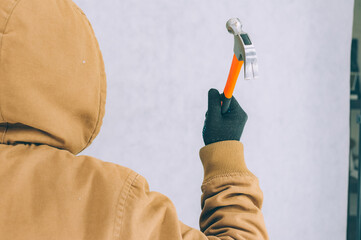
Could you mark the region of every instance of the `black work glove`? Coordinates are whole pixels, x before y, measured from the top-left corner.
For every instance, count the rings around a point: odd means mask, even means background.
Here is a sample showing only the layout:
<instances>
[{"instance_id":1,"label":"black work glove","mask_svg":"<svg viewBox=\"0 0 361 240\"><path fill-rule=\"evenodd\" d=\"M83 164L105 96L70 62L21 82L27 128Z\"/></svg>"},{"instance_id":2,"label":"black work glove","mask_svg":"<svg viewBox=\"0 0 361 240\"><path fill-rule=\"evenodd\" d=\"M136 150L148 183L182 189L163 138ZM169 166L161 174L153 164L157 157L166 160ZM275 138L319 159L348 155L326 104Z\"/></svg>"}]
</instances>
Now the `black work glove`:
<instances>
[{"instance_id":1,"label":"black work glove","mask_svg":"<svg viewBox=\"0 0 361 240\"><path fill-rule=\"evenodd\" d=\"M204 125L202 134L205 145L207 145L216 142L230 140L238 140L239 142L244 127L248 117L235 98L232 96L231 102L229 108L227 112L223 114L221 112L221 100L223 96L219 94L218 90L214 89L210 89L208 93L208 110L206 113Z\"/></svg>"}]
</instances>

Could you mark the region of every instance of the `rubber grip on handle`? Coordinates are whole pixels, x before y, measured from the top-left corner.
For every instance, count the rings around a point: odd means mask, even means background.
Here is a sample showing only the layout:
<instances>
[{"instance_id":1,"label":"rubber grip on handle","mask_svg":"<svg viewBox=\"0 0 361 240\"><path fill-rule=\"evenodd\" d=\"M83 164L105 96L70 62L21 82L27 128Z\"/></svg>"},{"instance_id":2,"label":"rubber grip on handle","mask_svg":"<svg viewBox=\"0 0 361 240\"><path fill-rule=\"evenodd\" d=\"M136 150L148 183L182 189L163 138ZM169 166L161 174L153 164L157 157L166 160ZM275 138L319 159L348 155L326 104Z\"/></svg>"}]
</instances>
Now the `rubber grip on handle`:
<instances>
[{"instance_id":1,"label":"rubber grip on handle","mask_svg":"<svg viewBox=\"0 0 361 240\"><path fill-rule=\"evenodd\" d=\"M228 111L231 101L231 98L228 98L224 96L224 94L222 95L221 104L221 113L224 114Z\"/></svg>"}]
</instances>

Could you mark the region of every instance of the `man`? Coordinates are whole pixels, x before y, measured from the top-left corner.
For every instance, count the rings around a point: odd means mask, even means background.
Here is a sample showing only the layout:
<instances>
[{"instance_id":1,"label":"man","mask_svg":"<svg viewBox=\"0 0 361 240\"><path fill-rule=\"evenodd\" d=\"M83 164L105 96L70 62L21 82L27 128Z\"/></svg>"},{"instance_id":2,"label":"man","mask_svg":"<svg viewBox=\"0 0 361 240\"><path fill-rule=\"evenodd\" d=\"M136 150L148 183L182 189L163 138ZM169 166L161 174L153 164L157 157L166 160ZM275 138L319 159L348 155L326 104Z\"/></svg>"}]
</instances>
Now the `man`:
<instances>
[{"instance_id":1,"label":"man","mask_svg":"<svg viewBox=\"0 0 361 240\"><path fill-rule=\"evenodd\" d=\"M32 239L36 240L49 239L79 240L106 239L146 240L209 239L268 239L261 211L263 197L256 177L247 169L243 157L243 147L240 139L247 116L233 97L229 112L220 114L220 93L214 89L209 91L208 108L203 135L206 146L199 150L205 173L202 188L202 213L200 217L200 230L194 229L179 221L173 204L167 197L157 192L151 192L145 178L128 168L83 155L75 156L89 146L100 130L105 110L106 82L103 59L91 25L82 10L70 0L0 0L0 7L0 157L0 240Z\"/></svg>"}]
</instances>

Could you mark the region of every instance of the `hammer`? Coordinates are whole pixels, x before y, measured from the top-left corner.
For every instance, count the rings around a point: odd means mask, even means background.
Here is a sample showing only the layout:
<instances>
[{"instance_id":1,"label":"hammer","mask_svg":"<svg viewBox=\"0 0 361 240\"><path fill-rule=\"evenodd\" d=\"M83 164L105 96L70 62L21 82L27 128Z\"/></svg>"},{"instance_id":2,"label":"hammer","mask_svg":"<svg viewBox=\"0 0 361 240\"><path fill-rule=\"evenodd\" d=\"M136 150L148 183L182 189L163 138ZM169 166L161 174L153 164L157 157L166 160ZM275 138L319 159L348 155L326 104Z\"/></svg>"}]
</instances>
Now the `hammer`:
<instances>
[{"instance_id":1,"label":"hammer","mask_svg":"<svg viewBox=\"0 0 361 240\"><path fill-rule=\"evenodd\" d=\"M231 67L229 73L225 88L224 88L222 100L221 102L222 106L221 112L223 114L227 112L230 105L231 100L237 79L243 64L244 66L244 79L248 80L254 78L258 78L258 69L257 58L255 48L252 43L247 33L242 30L242 25L241 21L237 18L232 18L227 21L226 26L228 32L234 35L234 53Z\"/></svg>"}]
</instances>

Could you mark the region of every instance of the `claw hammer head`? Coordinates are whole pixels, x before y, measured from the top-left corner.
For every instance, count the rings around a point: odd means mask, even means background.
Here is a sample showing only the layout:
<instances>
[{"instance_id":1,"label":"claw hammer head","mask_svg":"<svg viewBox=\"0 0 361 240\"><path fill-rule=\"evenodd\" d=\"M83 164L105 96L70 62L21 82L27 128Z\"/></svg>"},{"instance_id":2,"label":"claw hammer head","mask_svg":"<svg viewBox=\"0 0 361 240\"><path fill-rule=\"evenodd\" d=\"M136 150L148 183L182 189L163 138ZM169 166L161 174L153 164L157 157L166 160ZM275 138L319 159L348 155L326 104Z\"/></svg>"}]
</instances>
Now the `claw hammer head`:
<instances>
[{"instance_id":1,"label":"claw hammer head","mask_svg":"<svg viewBox=\"0 0 361 240\"><path fill-rule=\"evenodd\" d=\"M247 79L258 78L258 68L257 57L255 49L247 33L242 30L242 25L241 21L237 18L232 18L227 21L226 26L228 32L234 35L234 53L238 61L244 61L244 78Z\"/></svg>"}]
</instances>

